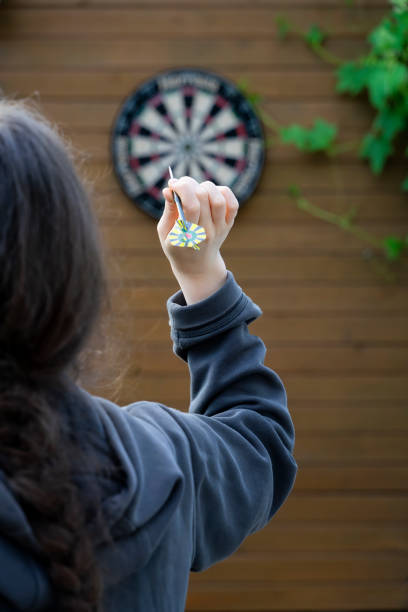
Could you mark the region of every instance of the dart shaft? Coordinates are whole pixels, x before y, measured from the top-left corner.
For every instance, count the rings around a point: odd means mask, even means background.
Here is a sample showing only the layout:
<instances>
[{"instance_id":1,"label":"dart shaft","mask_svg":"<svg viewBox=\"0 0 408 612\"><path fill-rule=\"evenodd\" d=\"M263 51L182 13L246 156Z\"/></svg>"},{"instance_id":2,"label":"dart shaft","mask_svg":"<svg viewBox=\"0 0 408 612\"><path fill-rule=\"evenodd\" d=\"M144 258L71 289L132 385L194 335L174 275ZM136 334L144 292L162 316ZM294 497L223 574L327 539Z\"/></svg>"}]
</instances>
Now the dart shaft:
<instances>
[{"instance_id":1,"label":"dart shaft","mask_svg":"<svg viewBox=\"0 0 408 612\"><path fill-rule=\"evenodd\" d=\"M177 193L176 193L172 190L173 197L177 207L179 215L185 227L186 227L186 221L183 210L181 201ZM171 167L169 165L169 170L170 176L173 180L173 175Z\"/></svg>"}]
</instances>

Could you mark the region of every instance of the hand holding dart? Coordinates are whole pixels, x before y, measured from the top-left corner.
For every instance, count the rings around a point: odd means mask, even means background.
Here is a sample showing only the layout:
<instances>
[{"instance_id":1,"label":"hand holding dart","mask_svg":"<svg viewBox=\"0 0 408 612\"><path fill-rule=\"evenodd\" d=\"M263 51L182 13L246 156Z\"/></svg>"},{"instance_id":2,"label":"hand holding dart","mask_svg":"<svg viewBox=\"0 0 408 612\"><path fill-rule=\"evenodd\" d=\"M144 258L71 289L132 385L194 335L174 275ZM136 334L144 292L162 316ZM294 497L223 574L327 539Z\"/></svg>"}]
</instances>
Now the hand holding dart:
<instances>
[{"instance_id":1,"label":"hand holding dart","mask_svg":"<svg viewBox=\"0 0 408 612\"><path fill-rule=\"evenodd\" d=\"M198 244L206 239L206 234L204 228L194 223L192 223L186 220L184 214L181 201L177 193L172 190L173 199L176 204L179 216L177 224L169 234L170 242L173 246L186 247L184 246L190 247L196 250L200 250ZM169 173L171 178L174 178L171 167L169 165Z\"/></svg>"}]
</instances>

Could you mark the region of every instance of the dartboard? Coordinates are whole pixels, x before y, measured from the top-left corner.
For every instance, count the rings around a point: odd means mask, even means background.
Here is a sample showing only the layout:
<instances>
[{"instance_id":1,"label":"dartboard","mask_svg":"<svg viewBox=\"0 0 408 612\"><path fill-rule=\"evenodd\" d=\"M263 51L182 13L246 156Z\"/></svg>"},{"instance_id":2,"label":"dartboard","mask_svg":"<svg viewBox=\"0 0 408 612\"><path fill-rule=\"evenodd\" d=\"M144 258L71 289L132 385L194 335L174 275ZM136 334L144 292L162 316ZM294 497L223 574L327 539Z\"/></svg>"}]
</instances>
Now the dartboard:
<instances>
[{"instance_id":1,"label":"dartboard","mask_svg":"<svg viewBox=\"0 0 408 612\"><path fill-rule=\"evenodd\" d=\"M122 188L130 199L140 208L156 219L161 216L164 204L161 191L168 181L168 165L172 167L175 178L188 175L200 182L209 180L218 185L227 185L232 189L240 205L248 199L257 185L264 164L264 137L261 123L250 104L232 82L211 72L194 69L178 69L161 73L144 83L125 100L114 122L112 132L111 149L115 173Z\"/></svg>"}]
</instances>

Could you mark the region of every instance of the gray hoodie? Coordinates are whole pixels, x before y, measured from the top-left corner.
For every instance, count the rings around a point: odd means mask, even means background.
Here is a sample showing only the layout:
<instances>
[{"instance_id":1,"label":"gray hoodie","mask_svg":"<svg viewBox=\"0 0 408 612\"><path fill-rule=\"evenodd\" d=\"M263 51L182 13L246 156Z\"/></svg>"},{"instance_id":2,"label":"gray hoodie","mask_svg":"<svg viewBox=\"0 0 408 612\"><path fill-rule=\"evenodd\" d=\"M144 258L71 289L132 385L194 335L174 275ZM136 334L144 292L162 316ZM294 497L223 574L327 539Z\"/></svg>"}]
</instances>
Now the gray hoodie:
<instances>
[{"instance_id":1,"label":"gray hoodie","mask_svg":"<svg viewBox=\"0 0 408 612\"><path fill-rule=\"evenodd\" d=\"M175 354L188 363L191 377L191 400L189 412L182 412L157 403L140 401L122 408L105 399L93 396L77 386L62 400L75 427L81 427L89 440L95 440L94 446L101 461L113 463L120 469L121 478L100 480L103 513L110 526L115 546L97 545L105 585L104 608L106 612L183 612L185 605L190 571L201 571L233 554L247 536L265 527L286 499L294 484L297 466L292 454L294 446L294 427L287 408L285 389L276 373L264 365L265 349L263 342L248 332L248 324L261 314L261 310L247 297L229 272L225 285L209 298L188 307L180 290L167 303ZM38 560L38 544L27 520L8 486L4 473L0 469L0 612L54 610L52 589L45 570ZM92 475L84 471L75 476L85 494Z\"/></svg>"}]
</instances>

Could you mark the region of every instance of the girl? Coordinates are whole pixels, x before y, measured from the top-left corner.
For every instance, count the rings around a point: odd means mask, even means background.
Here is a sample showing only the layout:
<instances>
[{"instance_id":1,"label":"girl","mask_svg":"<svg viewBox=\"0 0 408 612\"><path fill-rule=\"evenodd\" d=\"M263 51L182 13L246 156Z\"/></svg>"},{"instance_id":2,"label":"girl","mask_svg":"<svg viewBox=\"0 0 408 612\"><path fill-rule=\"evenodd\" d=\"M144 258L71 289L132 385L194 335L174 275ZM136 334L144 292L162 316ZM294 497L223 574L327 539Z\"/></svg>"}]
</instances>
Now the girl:
<instances>
[{"instance_id":1,"label":"girl","mask_svg":"<svg viewBox=\"0 0 408 612\"><path fill-rule=\"evenodd\" d=\"M183 612L190 571L201 571L232 554L248 535L264 527L286 499L294 483L297 466L293 457L294 429L287 407L285 391L279 377L264 365L265 347L260 339L250 334L246 326L262 312L243 292L220 256L220 248L233 224L239 204L230 189L184 177L169 184L181 197L187 219L204 226L208 237L200 251L170 246L168 236L178 215L169 187L163 190L165 209L157 228L161 244L181 289L167 303L175 354L188 363L191 376L191 403L187 414L157 403L139 401L124 408L89 394L75 383L77 359L93 328L106 292L99 240L86 189L76 174L71 156L62 137L40 113L25 102L0 100L0 610L79 612Z\"/></svg>"}]
</instances>

